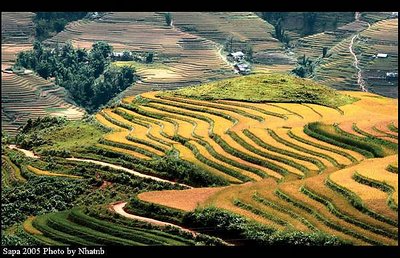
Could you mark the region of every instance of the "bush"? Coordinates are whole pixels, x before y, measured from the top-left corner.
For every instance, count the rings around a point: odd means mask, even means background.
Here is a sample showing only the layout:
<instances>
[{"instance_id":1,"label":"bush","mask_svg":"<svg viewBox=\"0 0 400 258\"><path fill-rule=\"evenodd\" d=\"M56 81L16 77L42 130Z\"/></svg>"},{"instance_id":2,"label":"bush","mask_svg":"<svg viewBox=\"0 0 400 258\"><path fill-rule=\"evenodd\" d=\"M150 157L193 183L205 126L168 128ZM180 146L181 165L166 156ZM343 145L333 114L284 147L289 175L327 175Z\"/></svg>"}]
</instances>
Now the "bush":
<instances>
[{"instance_id":1,"label":"bush","mask_svg":"<svg viewBox=\"0 0 400 258\"><path fill-rule=\"evenodd\" d=\"M210 234L229 239L238 239L239 244L258 245L264 246L273 245L298 245L302 246L307 245L314 245L318 246L331 245L337 246L347 244L334 236L327 235L323 233L310 233L295 231L279 231L249 220L239 215L213 207L209 207L204 209L196 209L195 211L186 213L183 219L183 223L188 227L197 228L201 233L202 229Z\"/></svg>"}]
</instances>

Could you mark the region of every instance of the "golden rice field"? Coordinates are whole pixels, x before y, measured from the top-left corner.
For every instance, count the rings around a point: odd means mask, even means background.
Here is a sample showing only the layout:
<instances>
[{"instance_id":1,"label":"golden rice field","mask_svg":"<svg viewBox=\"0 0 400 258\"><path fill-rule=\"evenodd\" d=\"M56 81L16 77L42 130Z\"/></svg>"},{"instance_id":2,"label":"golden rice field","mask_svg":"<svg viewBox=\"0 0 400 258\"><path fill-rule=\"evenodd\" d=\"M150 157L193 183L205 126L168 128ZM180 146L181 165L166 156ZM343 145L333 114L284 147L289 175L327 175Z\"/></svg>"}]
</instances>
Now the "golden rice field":
<instances>
[{"instance_id":1,"label":"golden rice field","mask_svg":"<svg viewBox=\"0 0 400 258\"><path fill-rule=\"evenodd\" d=\"M124 98L118 106L106 109L95 116L99 123L114 130L103 137L108 141L125 144L117 147L102 143L103 148L112 148L117 152L130 151L130 155L140 158L147 152L147 160L163 155L159 147L166 151L175 148L181 158L198 166L209 172L227 179L232 185L220 188L197 188L180 191L161 191L141 193L139 199L187 211L210 205L229 210L280 230L293 229L304 231L322 231L336 236L357 245L397 245L398 174L389 171L388 166L396 166L397 152L393 147L397 145L397 133L392 128L398 125L397 100L378 96L370 93L344 91L340 93L355 97L359 101L334 108L314 104L286 103L255 103L227 100L206 101L166 95L161 92L148 92L135 97ZM329 133L380 146L383 157L370 158L369 154L358 149L350 149L309 134L305 129L311 122L320 122ZM133 151L123 146L134 146ZM131 140L140 139L140 143Z\"/></svg>"}]
</instances>

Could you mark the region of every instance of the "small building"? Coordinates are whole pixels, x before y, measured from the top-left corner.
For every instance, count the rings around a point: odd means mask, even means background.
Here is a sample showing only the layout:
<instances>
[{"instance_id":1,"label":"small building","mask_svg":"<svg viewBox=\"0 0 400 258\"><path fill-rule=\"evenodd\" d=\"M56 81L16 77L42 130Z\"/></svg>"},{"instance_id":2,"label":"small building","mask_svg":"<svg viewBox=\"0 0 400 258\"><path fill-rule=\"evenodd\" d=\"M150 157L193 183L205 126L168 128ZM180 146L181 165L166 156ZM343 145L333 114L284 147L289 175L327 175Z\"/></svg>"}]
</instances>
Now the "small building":
<instances>
[{"instance_id":1,"label":"small building","mask_svg":"<svg viewBox=\"0 0 400 258\"><path fill-rule=\"evenodd\" d=\"M233 58L233 59L237 61L245 59L244 58L245 54L243 52L239 51L238 52L234 52L229 54L229 56Z\"/></svg>"},{"instance_id":2,"label":"small building","mask_svg":"<svg viewBox=\"0 0 400 258\"><path fill-rule=\"evenodd\" d=\"M121 58L123 56L123 52L113 52L112 54L112 58L113 57Z\"/></svg>"},{"instance_id":3,"label":"small building","mask_svg":"<svg viewBox=\"0 0 400 258\"><path fill-rule=\"evenodd\" d=\"M396 72L386 72L386 78L389 79L397 79L398 77L398 73Z\"/></svg>"},{"instance_id":4,"label":"small building","mask_svg":"<svg viewBox=\"0 0 400 258\"><path fill-rule=\"evenodd\" d=\"M238 63L240 64L235 64L234 68L235 66L235 69L239 72L237 73L244 74L249 74L250 72L250 68L248 64L242 63Z\"/></svg>"},{"instance_id":5,"label":"small building","mask_svg":"<svg viewBox=\"0 0 400 258\"><path fill-rule=\"evenodd\" d=\"M388 56L388 54L380 53L378 53L376 57L379 58L387 58Z\"/></svg>"}]
</instances>

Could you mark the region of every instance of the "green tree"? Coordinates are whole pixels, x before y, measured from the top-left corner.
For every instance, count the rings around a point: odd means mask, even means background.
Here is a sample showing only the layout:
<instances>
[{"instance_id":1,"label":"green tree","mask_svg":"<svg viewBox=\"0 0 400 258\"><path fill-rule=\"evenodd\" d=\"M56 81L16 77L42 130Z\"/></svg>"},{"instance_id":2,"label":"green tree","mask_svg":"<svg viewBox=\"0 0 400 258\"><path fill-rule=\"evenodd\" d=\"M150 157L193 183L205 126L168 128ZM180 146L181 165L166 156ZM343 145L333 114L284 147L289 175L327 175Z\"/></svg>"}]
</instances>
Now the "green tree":
<instances>
[{"instance_id":1,"label":"green tree","mask_svg":"<svg viewBox=\"0 0 400 258\"><path fill-rule=\"evenodd\" d=\"M123 61L131 61L133 60L133 56L132 56L131 52L127 51L123 51L123 53L121 59Z\"/></svg>"},{"instance_id":2,"label":"green tree","mask_svg":"<svg viewBox=\"0 0 400 258\"><path fill-rule=\"evenodd\" d=\"M172 17L171 13L167 12L168 13L164 13L165 23L166 21L167 26L171 26L172 22Z\"/></svg>"},{"instance_id":3,"label":"green tree","mask_svg":"<svg viewBox=\"0 0 400 258\"><path fill-rule=\"evenodd\" d=\"M315 64L314 63L310 58L304 55L298 59L298 62L296 68L292 70L292 73L302 78L306 78L310 77L313 73Z\"/></svg>"},{"instance_id":4,"label":"green tree","mask_svg":"<svg viewBox=\"0 0 400 258\"><path fill-rule=\"evenodd\" d=\"M229 52L229 53L233 52L233 46L234 38L231 36L229 37L225 40L224 47L225 51Z\"/></svg>"},{"instance_id":5,"label":"green tree","mask_svg":"<svg viewBox=\"0 0 400 258\"><path fill-rule=\"evenodd\" d=\"M304 12L303 15L303 27L304 35L309 35L313 33L314 33L315 25L318 14L315 12Z\"/></svg>"},{"instance_id":6,"label":"green tree","mask_svg":"<svg viewBox=\"0 0 400 258\"><path fill-rule=\"evenodd\" d=\"M327 56L328 48L329 47L323 47L322 52L322 57L325 58Z\"/></svg>"},{"instance_id":7,"label":"green tree","mask_svg":"<svg viewBox=\"0 0 400 258\"><path fill-rule=\"evenodd\" d=\"M252 62L253 60L253 49L252 45L248 44L247 43L245 51L246 55L246 57L247 61Z\"/></svg>"},{"instance_id":8,"label":"green tree","mask_svg":"<svg viewBox=\"0 0 400 258\"><path fill-rule=\"evenodd\" d=\"M146 59L146 63L152 63L154 58L154 53L153 52L149 52L148 54L147 52Z\"/></svg>"}]
</instances>

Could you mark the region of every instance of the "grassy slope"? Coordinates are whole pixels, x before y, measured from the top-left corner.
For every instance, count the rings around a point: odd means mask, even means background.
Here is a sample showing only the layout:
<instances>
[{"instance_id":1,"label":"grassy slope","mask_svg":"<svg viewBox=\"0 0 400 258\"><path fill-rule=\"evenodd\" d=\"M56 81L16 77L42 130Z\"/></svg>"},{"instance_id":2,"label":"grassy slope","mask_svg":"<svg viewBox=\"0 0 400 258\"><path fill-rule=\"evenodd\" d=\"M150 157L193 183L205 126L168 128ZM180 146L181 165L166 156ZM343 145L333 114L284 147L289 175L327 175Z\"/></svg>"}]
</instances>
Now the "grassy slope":
<instances>
[{"instance_id":1,"label":"grassy slope","mask_svg":"<svg viewBox=\"0 0 400 258\"><path fill-rule=\"evenodd\" d=\"M226 99L259 102L284 102L307 103L313 103L327 106L336 107L352 103L358 99L339 93L332 89L312 81L303 79L288 75L276 74L270 74L268 75L253 75L219 81L167 92L164 94L207 100Z\"/></svg>"},{"instance_id":2,"label":"grassy slope","mask_svg":"<svg viewBox=\"0 0 400 258\"><path fill-rule=\"evenodd\" d=\"M53 130L51 134L43 135L43 139L51 141L52 143L44 145L37 149L37 151L50 150L67 150L73 152L77 152L81 151L88 146L95 145L98 141L105 133L98 127L93 124L82 121L69 121L69 122L57 130Z\"/></svg>"}]
</instances>

